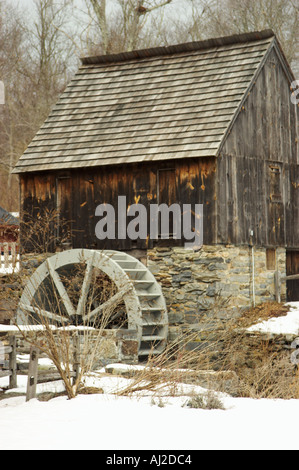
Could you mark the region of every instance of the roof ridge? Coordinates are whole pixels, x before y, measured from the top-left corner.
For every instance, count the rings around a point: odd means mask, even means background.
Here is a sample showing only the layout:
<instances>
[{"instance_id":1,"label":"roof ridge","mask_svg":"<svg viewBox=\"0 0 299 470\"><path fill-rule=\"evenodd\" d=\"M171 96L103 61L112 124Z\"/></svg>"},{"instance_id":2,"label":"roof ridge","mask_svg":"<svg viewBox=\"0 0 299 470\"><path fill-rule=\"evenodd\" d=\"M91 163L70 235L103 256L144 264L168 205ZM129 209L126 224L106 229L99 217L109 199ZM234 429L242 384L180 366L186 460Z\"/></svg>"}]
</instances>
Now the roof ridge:
<instances>
[{"instance_id":1,"label":"roof ridge","mask_svg":"<svg viewBox=\"0 0 299 470\"><path fill-rule=\"evenodd\" d=\"M265 54L276 42L274 32L268 31L238 35L192 43L87 59L88 65L81 67L60 98L59 106L54 107L43 126L42 137L34 137L35 143L30 144L13 170L13 174L38 171L79 168L184 158L215 157L224 134L240 103L240 98L246 91ZM223 91L231 91L227 100L224 92L214 101L214 86ZM203 61L193 59L190 67L190 56L196 56L206 55ZM155 61L153 73L147 73L147 65ZM191 91L197 94L193 101L189 99ZM182 69L182 73L178 74L178 67ZM194 133L186 135L189 130ZM91 101L94 106L88 106Z\"/></svg>"},{"instance_id":2,"label":"roof ridge","mask_svg":"<svg viewBox=\"0 0 299 470\"><path fill-rule=\"evenodd\" d=\"M233 44L251 42L275 37L275 33L270 29L265 30L214 38L199 41L190 42L169 46L163 46L120 53L95 56L83 57L81 59L82 65L87 65L106 64L127 61L134 59L141 59L159 56L171 55L183 52L191 52L222 46Z\"/></svg>"}]
</instances>

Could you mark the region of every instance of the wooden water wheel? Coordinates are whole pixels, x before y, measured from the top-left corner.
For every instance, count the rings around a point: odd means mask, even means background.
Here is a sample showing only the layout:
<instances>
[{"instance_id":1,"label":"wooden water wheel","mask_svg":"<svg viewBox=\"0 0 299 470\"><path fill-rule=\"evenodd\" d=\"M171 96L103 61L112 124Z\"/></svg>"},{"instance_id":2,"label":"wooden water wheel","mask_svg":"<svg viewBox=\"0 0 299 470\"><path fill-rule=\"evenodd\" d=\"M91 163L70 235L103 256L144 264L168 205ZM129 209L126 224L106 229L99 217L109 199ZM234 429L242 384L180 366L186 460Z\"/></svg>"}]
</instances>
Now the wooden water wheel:
<instances>
[{"instance_id":1,"label":"wooden water wheel","mask_svg":"<svg viewBox=\"0 0 299 470\"><path fill-rule=\"evenodd\" d=\"M147 267L135 258L123 252L111 251L100 251L84 249L74 249L55 254L39 266L28 282L21 297L17 314L17 321L19 325L39 323L42 317L47 323L58 326L81 325L97 328L105 322L105 329L114 328L125 328L137 330L139 345L139 356L146 356L150 354L158 354L163 351L166 345L168 330L168 320L165 300L160 286Z\"/></svg>"}]
</instances>

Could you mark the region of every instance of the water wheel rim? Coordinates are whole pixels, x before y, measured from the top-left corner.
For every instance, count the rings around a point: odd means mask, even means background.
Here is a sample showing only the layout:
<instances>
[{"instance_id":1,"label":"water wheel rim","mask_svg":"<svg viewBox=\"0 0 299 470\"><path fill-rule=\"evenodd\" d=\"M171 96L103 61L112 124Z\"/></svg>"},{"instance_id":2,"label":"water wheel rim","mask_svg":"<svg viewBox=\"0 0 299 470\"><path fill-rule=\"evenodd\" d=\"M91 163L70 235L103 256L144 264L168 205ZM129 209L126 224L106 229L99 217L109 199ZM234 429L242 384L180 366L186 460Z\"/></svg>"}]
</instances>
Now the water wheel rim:
<instances>
[{"instance_id":1,"label":"water wheel rim","mask_svg":"<svg viewBox=\"0 0 299 470\"><path fill-rule=\"evenodd\" d=\"M32 311L38 307L32 305L34 297L44 281L48 278L52 279L64 303L66 310L70 316L79 315L86 296L88 288L88 272L91 268L97 268L109 277L115 284L125 304L128 321L128 327L133 329L141 327L141 310L140 303L130 279L117 263L112 260L110 256L101 251L82 249L74 249L58 253L48 258L45 262L40 265L31 277L22 294L17 314L17 324L27 324L28 312ZM86 270L84 278L87 286L82 285L82 290L77 307L72 305L65 289L59 277L58 269L77 264L86 262ZM51 316L53 321L57 320L54 312L45 312L50 319ZM96 316L96 311L91 314Z\"/></svg>"},{"instance_id":2,"label":"water wheel rim","mask_svg":"<svg viewBox=\"0 0 299 470\"><path fill-rule=\"evenodd\" d=\"M82 262L82 259L86 260L86 265L83 286L85 281L88 286L88 264L92 265L110 278L115 284L124 304L127 317L127 329L136 331L139 345L139 357L145 357L150 354L160 354L165 348L168 336L168 317L166 304L161 287L152 273L146 266L134 257L125 252L106 250L72 249L53 255L38 267L29 280L23 292L17 312L17 323L21 325L28 324L28 309L32 308L32 300L37 290L47 276L51 276L54 283L63 298L63 288L56 279L55 283L56 273L62 267ZM71 306L66 295L64 301L65 309L69 312L69 316L79 314L84 303L84 287L76 307ZM48 312L53 321L60 320L52 313Z\"/></svg>"}]
</instances>

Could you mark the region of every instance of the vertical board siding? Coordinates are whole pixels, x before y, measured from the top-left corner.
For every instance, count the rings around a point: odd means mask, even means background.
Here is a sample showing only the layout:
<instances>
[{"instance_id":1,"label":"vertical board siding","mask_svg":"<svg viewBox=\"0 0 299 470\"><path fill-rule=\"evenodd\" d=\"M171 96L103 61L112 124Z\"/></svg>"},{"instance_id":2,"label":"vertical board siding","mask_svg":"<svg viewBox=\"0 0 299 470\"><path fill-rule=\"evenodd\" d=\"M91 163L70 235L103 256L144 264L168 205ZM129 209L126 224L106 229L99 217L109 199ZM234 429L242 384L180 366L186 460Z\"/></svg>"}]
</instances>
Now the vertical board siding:
<instances>
[{"instance_id":1,"label":"vertical board siding","mask_svg":"<svg viewBox=\"0 0 299 470\"><path fill-rule=\"evenodd\" d=\"M214 242L216 238L215 211L216 193L215 178L217 161L213 158L196 160L180 161L173 163L138 164L134 165L114 167L112 172L110 168L96 168L92 170L72 170L67 177L62 173L56 173L47 176L45 185L38 182L38 176L32 180L22 176L21 180L23 205L22 210L34 214L37 210L41 212L43 207L50 207L59 211L59 220L71 223L62 226L65 232L67 226L71 227L73 248L112 249L120 250L145 249L152 247L157 241L149 238L150 218L150 204L158 204L158 174L164 175L160 180L159 186L161 201L170 205L175 202L181 205L190 203L193 209L196 204L204 204L204 243L209 244ZM134 240L118 238L118 196L126 196L127 207L138 203L143 205L147 211L147 218L148 238ZM97 206L104 203L112 205L115 209L115 228L116 240L100 240L96 238L95 229L96 224L100 219L95 216L95 211ZM171 181L166 176L170 169L173 170ZM180 246L185 242L183 238L174 242ZM133 218L127 217L127 224Z\"/></svg>"},{"instance_id":2,"label":"vertical board siding","mask_svg":"<svg viewBox=\"0 0 299 470\"><path fill-rule=\"evenodd\" d=\"M262 246L280 246L299 247L299 198L298 145L296 137L296 128L298 121L298 108L290 102L290 85L274 47L269 55L234 124L223 146L218 163L218 200L217 209L218 243L249 244L250 240L250 230L254 230L253 242ZM270 168L271 164L280 168L280 183L281 201L273 196L273 183L279 193L278 180L274 184Z\"/></svg>"}]
</instances>

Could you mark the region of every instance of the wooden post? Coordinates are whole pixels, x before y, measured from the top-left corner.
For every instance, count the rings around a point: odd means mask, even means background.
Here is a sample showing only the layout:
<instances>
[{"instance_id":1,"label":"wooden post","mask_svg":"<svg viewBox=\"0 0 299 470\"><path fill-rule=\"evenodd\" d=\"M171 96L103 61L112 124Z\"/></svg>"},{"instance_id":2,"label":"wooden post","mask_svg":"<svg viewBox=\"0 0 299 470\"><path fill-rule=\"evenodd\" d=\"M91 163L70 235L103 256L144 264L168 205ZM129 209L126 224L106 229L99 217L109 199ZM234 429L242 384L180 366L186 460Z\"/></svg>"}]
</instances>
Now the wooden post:
<instances>
[{"instance_id":1,"label":"wooden post","mask_svg":"<svg viewBox=\"0 0 299 470\"><path fill-rule=\"evenodd\" d=\"M12 269L15 270L15 268L16 270L17 260L16 243L11 243L11 255Z\"/></svg>"},{"instance_id":2,"label":"wooden post","mask_svg":"<svg viewBox=\"0 0 299 470\"><path fill-rule=\"evenodd\" d=\"M73 335L73 369L74 373L73 384L74 385L79 377L80 371L80 337L77 332L76 334Z\"/></svg>"},{"instance_id":3,"label":"wooden post","mask_svg":"<svg viewBox=\"0 0 299 470\"><path fill-rule=\"evenodd\" d=\"M30 352L30 357L29 366L28 377L27 386L26 401L28 401L34 398L36 398L36 389L38 374L38 363L39 349L36 347L32 346Z\"/></svg>"},{"instance_id":4,"label":"wooden post","mask_svg":"<svg viewBox=\"0 0 299 470\"><path fill-rule=\"evenodd\" d=\"M276 300L279 304L281 301L281 280L280 273L277 269L274 274L275 293Z\"/></svg>"},{"instance_id":5,"label":"wooden post","mask_svg":"<svg viewBox=\"0 0 299 470\"><path fill-rule=\"evenodd\" d=\"M4 244L3 242L4 254L4 267L5 269L9 268L9 249L8 244L6 241Z\"/></svg>"},{"instance_id":6,"label":"wooden post","mask_svg":"<svg viewBox=\"0 0 299 470\"><path fill-rule=\"evenodd\" d=\"M16 335L10 336L10 344L11 350L9 356L9 369L11 373L10 375L9 382L9 388L12 389L17 387L17 368L16 355L17 357L16 350L16 336L14 336Z\"/></svg>"}]
</instances>

